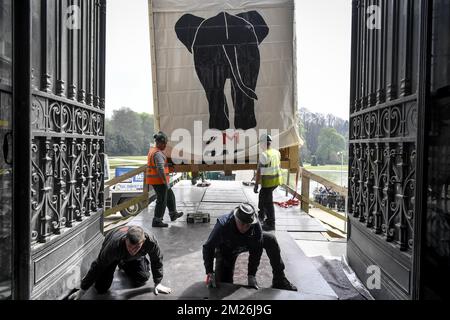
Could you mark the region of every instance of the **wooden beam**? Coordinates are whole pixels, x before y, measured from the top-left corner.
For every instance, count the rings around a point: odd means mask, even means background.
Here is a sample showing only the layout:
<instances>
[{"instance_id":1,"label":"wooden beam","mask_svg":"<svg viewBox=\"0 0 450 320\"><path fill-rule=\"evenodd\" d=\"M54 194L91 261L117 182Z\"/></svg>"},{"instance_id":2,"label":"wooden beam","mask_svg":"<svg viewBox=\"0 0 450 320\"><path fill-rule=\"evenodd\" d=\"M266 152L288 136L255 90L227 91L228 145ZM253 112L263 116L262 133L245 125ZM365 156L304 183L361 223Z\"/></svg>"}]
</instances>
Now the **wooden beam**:
<instances>
[{"instance_id":1,"label":"wooden beam","mask_svg":"<svg viewBox=\"0 0 450 320\"><path fill-rule=\"evenodd\" d=\"M127 173L119 177L115 177L115 178L105 182L105 186L108 187L115 185L133 177L137 175L138 175L146 170L147 166L145 166L147 165L143 166Z\"/></svg>"},{"instance_id":2,"label":"wooden beam","mask_svg":"<svg viewBox=\"0 0 450 320\"><path fill-rule=\"evenodd\" d=\"M341 220L346 221L348 221L347 220L346 216L343 215L330 209L330 208L324 206L314 201L310 200L309 199L309 204L311 204L316 207L325 212Z\"/></svg>"},{"instance_id":3,"label":"wooden beam","mask_svg":"<svg viewBox=\"0 0 450 320\"><path fill-rule=\"evenodd\" d=\"M148 194L143 194L142 196L136 197L117 206L112 208L105 211L104 216L105 217L107 217L118 212L127 208L133 205L140 204L138 203L143 203L143 207L146 207L148 204Z\"/></svg>"},{"instance_id":4,"label":"wooden beam","mask_svg":"<svg viewBox=\"0 0 450 320\"><path fill-rule=\"evenodd\" d=\"M347 197L348 193L348 189L332 182L322 177L303 168L301 170L302 177L305 176L309 177L309 179L319 183L334 190L335 191L344 196Z\"/></svg>"},{"instance_id":5,"label":"wooden beam","mask_svg":"<svg viewBox=\"0 0 450 320\"><path fill-rule=\"evenodd\" d=\"M191 172L195 173L199 172L218 171L222 171L226 172L228 171L251 170L256 170L256 164L215 164L211 165L203 164L198 165L186 164L180 165L174 165L174 171L179 173L186 172Z\"/></svg>"},{"instance_id":6,"label":"wooden beam","mask_svg":"<svg viewBox=\"0 0 450 320\"><path fill-rule=\"evenodd\" d=\"M309 213L309 202L304 200L309 200L309 196L310 182L309 176L305 175L302 174L301 181L302 181L301 186L301 192L302 198L301 203L301 207L304 212Z\"/></svg>"},{"instance_id":7,"label":"wooden beam","mask_svg":"<svg viewBox=\"0 0 450 320\"><path fill-rule=\"evenodd\" d=\"M174 165L173 167L175 172L181 173L194 172L192 173L198 172L219 171L228 172L232 171L257 170L257 164L215 164L211 165L205 164L182 164L180 165ZM282 161L281 164L282 169L290 169L290 161Z\"/></svg>"},{"instance_id":8,"label":"wooden beam","mask_svg":"<svg viewBox=\"0 0 450 320\"><path fill-rule=\"evenodd\" d=\"M290 164L289 165L289 169L291 173L295 173L298 171L299 165L299 146L294 146L289 148L289 160Z\"/></svg>"},{"instance_id":9,"label":"wooden beam","mask_svg":"<svg viewBox=\"0 0 450 320\"><path fill-rule=\"evenodd\" d=\"M347 217L346 216L334 211L329 208L322 205L308 198L303 195L301 195L296 192L291 188L285 185L284 187L286 188L291 195L293 195L299 200L303 203L310 205L312 205L329 214L341 220L346 221L347 221ZM308 211L303 210L302 206L302 210L308 213Z\"/></svg>"}]
</instances>

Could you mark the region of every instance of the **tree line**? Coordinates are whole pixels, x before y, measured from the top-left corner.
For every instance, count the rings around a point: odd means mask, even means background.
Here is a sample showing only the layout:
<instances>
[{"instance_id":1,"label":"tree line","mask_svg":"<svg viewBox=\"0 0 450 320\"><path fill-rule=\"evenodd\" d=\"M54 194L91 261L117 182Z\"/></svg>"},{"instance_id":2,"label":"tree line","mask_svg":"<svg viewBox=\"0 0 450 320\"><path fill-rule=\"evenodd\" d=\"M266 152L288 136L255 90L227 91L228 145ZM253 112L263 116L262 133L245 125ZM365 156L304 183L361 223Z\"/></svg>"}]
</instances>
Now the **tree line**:
<instances>
[{"instance_id":1,"label":"tree line","mask_svg":"<svg viewBox=\"0 0 450 320\"><path fill-rule=\"evenodd\" d=\"M298 128L301 136L304 141L304 144L300 151L300 157L303 163L320 164L341 164L341 158L338 152L344 152L344 160L346 163L347 155L348 134L349 128L349 122L340 118L330 114L326 115L318 113L313 113L306 109L300 109ZM105 130L106 138L105 149L107 154L111 156L142 156L148 153L149 146L153 143L154 125L154 119L153 115L146 113L138 113L128 108L123 108L113 111L112 117L105 120Z\"/></svg>"},{"instance_id":2,"label":"tree line","mask_svg":"<svg viewBox=\"0 0 450 320\"><path fill-rule=\"evenodd\" d=\"M145 113L138 113L128 108L122 108L113 111L112 118L105 118L105 133L106 137L105 148L105 152L110 156L139 156L146 155L148 152L150 144L153 143L154 127L154 119L153 115Z\"/></svg>"},{"instance_id":3,"label":"tree line","mask_svg":"<svg viewBox=\"0 0 450 320\"><path fill-rule=\"evenodd\" d=\"M342 159L340 153L343 152L343 156L344 164L348 162L348 150L349 121L340 118L330 114L325 115L320 113L314 113L305 108L301 108L299 116L299 131L301 136L304 141L304 144L300 151L301 155L301 159L303 163L311 163L312 165L323 164L340 164Z\"/></svg>"}]
</instances>

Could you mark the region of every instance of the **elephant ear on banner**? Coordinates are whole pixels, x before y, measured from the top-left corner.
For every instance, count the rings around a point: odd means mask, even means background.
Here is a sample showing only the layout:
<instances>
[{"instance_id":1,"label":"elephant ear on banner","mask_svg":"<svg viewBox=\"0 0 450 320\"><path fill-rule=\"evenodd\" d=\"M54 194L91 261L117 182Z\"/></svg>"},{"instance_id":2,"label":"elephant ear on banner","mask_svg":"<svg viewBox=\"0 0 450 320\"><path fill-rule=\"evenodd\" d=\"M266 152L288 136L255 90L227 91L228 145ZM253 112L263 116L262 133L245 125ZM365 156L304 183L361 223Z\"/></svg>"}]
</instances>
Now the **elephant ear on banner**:
<instances>
[{"instance_id":1,"label":"elephant ear on banner","mask_svg":"<svg viewBox=\"0 0 450 320\"><path fill-rule=\"evenodd\" d=\"M192 47L195 36L197 31L199 27L205 19L196 16L191 14L185 14L178 20L175 26L175 31L179 40L186 46L188 50L192 53Z\"/></svg>"},{"instance_id":2,"label":"elephant ear on banner","mask_svg":"<svg viewBox=\"0 0 450 320\"><path fill-rule=\"evenodd\" d=\"M256 11L248 11L250 12L246 12L238 14L236 15L244 19L253 25L256 34L258 39L258 45L260 45L268 35L269 33L269 28L266 23L263 17Z\"/></svg>"}]
</instances>

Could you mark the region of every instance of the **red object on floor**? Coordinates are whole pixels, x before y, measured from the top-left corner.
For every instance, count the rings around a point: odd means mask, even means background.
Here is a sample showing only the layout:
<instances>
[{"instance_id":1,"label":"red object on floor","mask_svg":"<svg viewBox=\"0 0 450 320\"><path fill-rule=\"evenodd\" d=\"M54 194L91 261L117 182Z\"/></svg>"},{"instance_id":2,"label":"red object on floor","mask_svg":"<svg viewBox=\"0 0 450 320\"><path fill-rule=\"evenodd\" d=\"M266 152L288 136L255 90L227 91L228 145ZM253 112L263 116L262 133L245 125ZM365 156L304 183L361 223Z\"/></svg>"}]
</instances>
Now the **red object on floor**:
<instances>
[{"instance_id":1,"label":"red object on floor","mask_svg":"<svg viewBox=\"0 0 450 320\"><path fill-rule=\"evenodd\" d=\"M283 202L275 202L273 203L283 208L287 208L296 207L300 205L300 200L299 200L296 198L297 194L296 192L293 196L293 198L287 201ZM299 172L300 171L297 171L296 178L296 183L295 190L299 189L298 188Z\"/></svg>"},{"instance_id":2,"label":"red object on floor","mask_svg":"<svg viewBox=\"0 0 450 320\"><path fill-rule=\"evenodd\" d=\"M273 203L283 208L289 208L299 206L300 202L298 199L293 198L293 199L283 202L275 202Z\"/></svg>"}]
</instances>

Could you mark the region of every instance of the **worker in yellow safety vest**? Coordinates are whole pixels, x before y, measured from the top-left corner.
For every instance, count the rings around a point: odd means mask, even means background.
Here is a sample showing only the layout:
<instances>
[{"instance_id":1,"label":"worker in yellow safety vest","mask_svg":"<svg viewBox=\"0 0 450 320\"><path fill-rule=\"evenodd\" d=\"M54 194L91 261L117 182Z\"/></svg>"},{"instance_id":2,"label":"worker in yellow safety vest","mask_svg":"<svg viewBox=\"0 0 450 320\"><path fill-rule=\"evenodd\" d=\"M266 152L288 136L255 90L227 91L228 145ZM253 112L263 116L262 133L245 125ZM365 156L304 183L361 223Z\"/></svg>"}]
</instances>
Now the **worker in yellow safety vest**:
<instances>
[{"instance_id":1,"label":"worker in yellow safety vest","mask_svg":"<svg viewBox=\"0 0 450 320\"><path fill-rule=\"evenodd\" d=\"M273 191L279 186L283 184L283 180L281 168L281 155L279 151L271 147L272 141L272 136L265 134L260 137L260 146L263 152L260 157L257 169L256 180L254 192L258 194L259 184L261 182L261 188L259 196L259 220L263 223L262 227L264 231L275 231L275 210L273 200Z\"/></svg>"},{"instance_id":2,"label":"worker in yellow safety vest","mask_svg":"<svg viewBox=\"0 0 450 320\"><path fill-rule=\"evenodd\" d=\"M167 157L163 152L166 148L168 140L167 135L160 131L159 133L154 135L155 146L150 148L148 155L148 162L146 174L146 184L151 185L155 191L157 199L156 200L155 210L152 227L158 228L164 228L168 227L168 224L163 222L163 218L167 206L169 210L169 215L172 222L183 216L183 212L177 212L176 207L176 199L170 185L170 174L169 165Z\"/></svg>"}]
</instances>

